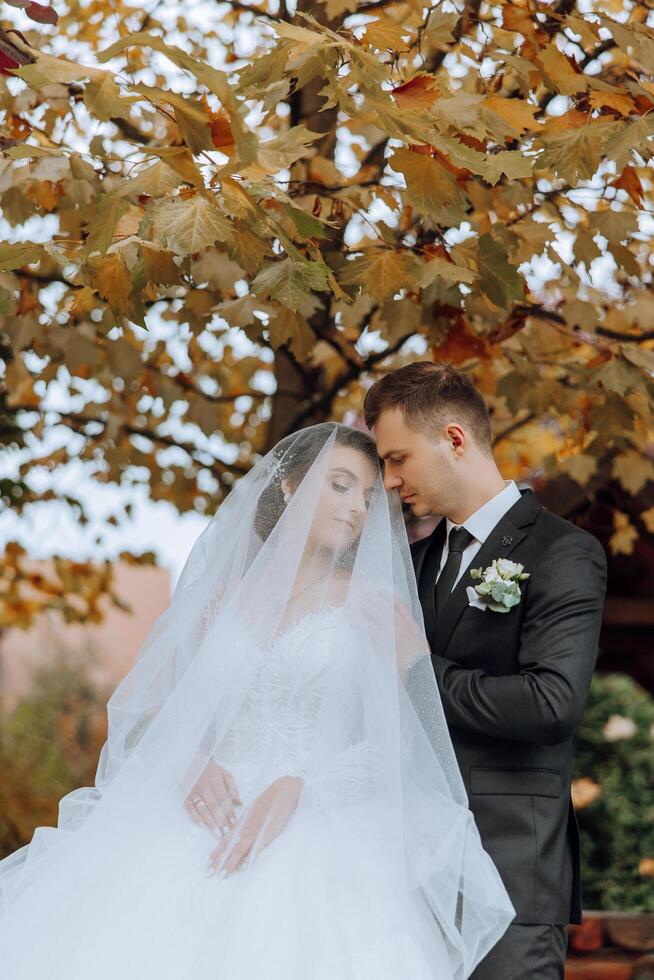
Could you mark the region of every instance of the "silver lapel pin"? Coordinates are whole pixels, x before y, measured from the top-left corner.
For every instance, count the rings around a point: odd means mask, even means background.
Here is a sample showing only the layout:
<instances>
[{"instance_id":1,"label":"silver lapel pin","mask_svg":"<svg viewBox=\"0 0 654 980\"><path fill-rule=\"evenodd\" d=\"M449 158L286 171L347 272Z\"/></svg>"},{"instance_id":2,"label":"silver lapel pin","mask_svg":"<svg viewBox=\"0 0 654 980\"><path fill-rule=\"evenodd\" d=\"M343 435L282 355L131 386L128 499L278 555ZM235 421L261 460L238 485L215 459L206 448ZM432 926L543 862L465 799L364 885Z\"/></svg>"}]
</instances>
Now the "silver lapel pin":
<instances>
[{"instance_id":1,"label":"silver lapel pin","mask_svg":"<svg viewBox=\"0 0 654 980\"><path fill-rule=\"evenodd\" d=\"M506 535L502 537L502 546L506 547L512 544L513 540L512 536Z\"/></svg>"}]
</instances>

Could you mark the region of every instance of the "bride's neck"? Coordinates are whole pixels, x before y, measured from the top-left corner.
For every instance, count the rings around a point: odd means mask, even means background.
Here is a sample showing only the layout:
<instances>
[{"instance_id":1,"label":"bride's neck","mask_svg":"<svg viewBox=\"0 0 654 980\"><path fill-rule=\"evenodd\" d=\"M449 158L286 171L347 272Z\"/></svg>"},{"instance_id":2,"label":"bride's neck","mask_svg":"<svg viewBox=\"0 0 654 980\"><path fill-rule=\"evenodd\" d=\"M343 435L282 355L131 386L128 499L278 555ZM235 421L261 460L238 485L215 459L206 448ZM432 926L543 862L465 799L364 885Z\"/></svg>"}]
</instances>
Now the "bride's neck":
<instances>
[{"instance_id":1,"label":"bride's neck","mask_svg":"<svg viewBox=\"0 0 654 980\"><path fill-rule=\"evenodd\" d=\"M295 593L299 589L306 587L311 583L325 577L334 567L334 558L333 554L325 549L316 549L316 550L308 552L303 556L296 575L292 592Z\"/></svg>"}]
</instances>

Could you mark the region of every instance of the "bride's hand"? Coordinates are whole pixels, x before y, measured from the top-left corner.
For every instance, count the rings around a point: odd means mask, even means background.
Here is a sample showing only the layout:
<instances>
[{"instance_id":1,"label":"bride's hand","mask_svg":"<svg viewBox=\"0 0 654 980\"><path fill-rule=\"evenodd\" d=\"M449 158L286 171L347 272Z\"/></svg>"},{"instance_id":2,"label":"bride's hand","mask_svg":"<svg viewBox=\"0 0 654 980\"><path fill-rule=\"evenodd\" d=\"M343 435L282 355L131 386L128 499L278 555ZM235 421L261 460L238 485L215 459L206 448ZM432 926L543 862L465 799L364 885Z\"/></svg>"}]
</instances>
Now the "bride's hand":
<instances>
[{"instance_id":1,"label":"bride's hand","mask_svg":"<svg viewBox=\"0 0 654 980\"><path fill-rule=\"evenodd\" d=\"M240 804L239 792L235 781L231 773L214 762L210 761L188 795L185 804L188 813L196 823L220 834L226 833L236 822L235 806Z\"/></svg>"},{"instance_id":2,"label":"bride's hand","mask_svg":"<svg viewBox=\"0 0 654 980\"><path fill-rule=\"evenodd\" d=\"M209 858L209 867L212 873L220 868L222 878L227 876L249 861L275 839L285 827L297 806L303 786L303 781L300 777L284 776L276 780L252 802L236 826L225 836Z\"/></svg>"}]
</instances>

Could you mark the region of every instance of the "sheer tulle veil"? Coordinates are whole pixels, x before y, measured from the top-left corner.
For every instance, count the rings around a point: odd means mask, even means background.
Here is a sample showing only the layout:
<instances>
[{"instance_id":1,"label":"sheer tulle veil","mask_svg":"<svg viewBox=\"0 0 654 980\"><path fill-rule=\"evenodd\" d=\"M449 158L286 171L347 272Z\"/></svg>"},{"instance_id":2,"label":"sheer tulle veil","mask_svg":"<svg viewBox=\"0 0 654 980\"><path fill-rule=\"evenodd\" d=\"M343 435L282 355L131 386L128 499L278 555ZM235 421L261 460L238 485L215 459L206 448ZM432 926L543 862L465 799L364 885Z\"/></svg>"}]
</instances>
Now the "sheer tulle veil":
<instances>
[{"instance_id":1,"label":"sheer tulle veil","mask_svg":"<svg viewBox=\"0 0 654 980\"><path fill-rule=\"evenodd\" d=\"M359 430L331 422L305 428L283 439L235 485L192 548L167 609L152 626L135 663L108 701L109 734L101 752L94 786L77 789L61 800L57 827L38 827L30 843L0 862L0 960L14 966L7 979L35 980L42 961L15 940L30 928L45 952L38 976L66 980L66 965L79 930L107 915L108 902L155 844L160 825L181 818L190 791L211 759L233 771L244 801L286 771L303 779L295 821L310 807L325 831L353 805L366 807L368 833L382 840L388 869L408 904L418 902L447 951L452 980L464 980L504 932L515 913L495 867L480 843L450 740L431 663L399 499L385 490L373 439ZM258 680L271 662L282 635L312 623L298 668L306 672L316 643L325 651L311 680L311 701L300 705L305 723L300 744L262 728L254 751L238 722L257 690L257 710L278 719L298 692L268 687L270 704L262 704ZM245 884L266 851L254 852L250 864L236 875Z\"/></svg>"}]
</instances>

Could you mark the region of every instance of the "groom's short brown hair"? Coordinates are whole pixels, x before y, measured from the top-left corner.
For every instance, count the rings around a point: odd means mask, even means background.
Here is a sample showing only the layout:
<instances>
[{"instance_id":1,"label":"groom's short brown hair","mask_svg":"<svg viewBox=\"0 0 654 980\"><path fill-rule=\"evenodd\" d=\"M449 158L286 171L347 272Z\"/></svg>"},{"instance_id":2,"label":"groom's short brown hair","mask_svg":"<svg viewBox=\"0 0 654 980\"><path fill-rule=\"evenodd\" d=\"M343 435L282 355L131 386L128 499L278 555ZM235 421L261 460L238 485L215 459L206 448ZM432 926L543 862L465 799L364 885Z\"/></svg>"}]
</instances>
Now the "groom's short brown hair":
<instances>
[{"instance_id":1,"label":"groom's short brown hair","mask_svg":"<svg viewBox=\"0 0 654 980\"><path fill-rule=\"evenodd\" d=\"M397 407L402 410L406 425L410 428L432 433L441 429L448 420L448 416L456 415L462 423L469 428L476 443L483 452L492 454L492 441L489 411L483 398L468 375L449 364L424 361L409 364L390 372L374 384L367 392L363 404L365 420L368 428L372 428L384 410Z\"/></svg>"}]
</instances>

